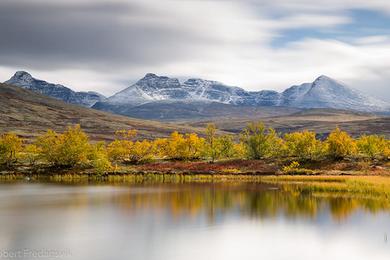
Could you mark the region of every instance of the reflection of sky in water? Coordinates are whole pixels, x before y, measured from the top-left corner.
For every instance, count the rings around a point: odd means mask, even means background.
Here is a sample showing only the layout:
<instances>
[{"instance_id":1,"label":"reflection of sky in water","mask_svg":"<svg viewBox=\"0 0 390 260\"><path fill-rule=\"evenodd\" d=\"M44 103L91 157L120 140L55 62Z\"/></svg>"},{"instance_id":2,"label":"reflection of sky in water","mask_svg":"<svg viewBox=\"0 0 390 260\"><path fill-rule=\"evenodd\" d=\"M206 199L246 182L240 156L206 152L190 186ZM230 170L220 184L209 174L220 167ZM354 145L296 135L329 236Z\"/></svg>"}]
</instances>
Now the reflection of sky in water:
<instances>
[{"instance_id":1,"label":"reflection of sky in water","mask_svg":"<svg viewBox=\"0 0 390 260\"><path fill-rule=\"evenodd\" d=\"M390 244L385 242L385 233L390 234L390 220L388 212L380 211L374 214L358 207L344 219L334 218L326 203L315 204L317 208L314 215L307 215L300 211L296 214L290 215L282 211L272 214L261 213L282 206L284 197L276 199L278 192L262 190L230 189L217 188L212 189L213 199L223 201L210 203L210 197L202 201L202 187L179 189L168 189L161 186L155 187L137 187L133 188L101 186L2 185L0 189L0 250L12 250L24 248L70 250L71 255L60 259L234 259L386 259L390 258ZM248 200L254 192L265 193L269 195L267 202L274 205L255 205L255 209L247 207L254 202ZM300 198L295 205L290 205L294 200L288 202L288 207L303 207L305 199ZM260 206L260 214L252 214ZM210 186L205 186L205 190L210 191Z\"/></svg>"}]
</instances>

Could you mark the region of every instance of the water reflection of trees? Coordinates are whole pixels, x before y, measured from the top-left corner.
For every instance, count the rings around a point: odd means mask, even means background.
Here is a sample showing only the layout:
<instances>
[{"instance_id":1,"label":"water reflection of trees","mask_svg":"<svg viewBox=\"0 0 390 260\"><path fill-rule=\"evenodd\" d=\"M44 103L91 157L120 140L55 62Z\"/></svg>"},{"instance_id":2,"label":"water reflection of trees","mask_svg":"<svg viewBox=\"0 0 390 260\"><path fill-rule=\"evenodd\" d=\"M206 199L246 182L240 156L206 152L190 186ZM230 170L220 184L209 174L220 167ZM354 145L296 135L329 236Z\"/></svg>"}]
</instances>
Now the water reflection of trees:
<instances>
[{"instance_id":1,"label":"water reflection of trees","mask_svg":"<svg viewBox=\"0 0 390 260\"><path fill-rule=\"evenodd\" d=\"M289 218L305 217L310 218L314 218L321 212L330 212L333 218L340 220L346 219L357 210L362 210L373 213L390 209L390 204L388 200L383 198L369 198L363 197L357 194L353 196L344 197L340 195L336 196L331 193L326 193L314 194L290 185L280 187L277 189L273 186L261 184L243 184L239 185L225 184L195 184L191 185L187 184L177 186L173 185L156 187L156 186L151 187L151 192L131 192L123 196L115 197L115 203L126 209L137 210L149 209L161 211L167 211L175 217L179 217L184 215L196 217L202 214L207 215L210 221L215 220L218 215L229 212L234 212L256 218L273 218L279 215L283 215Z\"/></svg>"},{"instance_id":2,"label":"water reflection of trees","mask_svg":"<svg viewBox=\"0 0 390 260\"><path fill-rule=\"evenodd\" d=\"M73 180L49 181L62 185L67 184L71 187L89 185L99 185L122 191L118 193L97 193L79 192L71 196L57 197L55 201L46 201L47 206L54 207L84 207L90 205L110 203L130 213L139 210L147 209L164 213L169 212L173 217L188 216L196 217L202 215L206 216L213 222L219 214L230 213L240 214L254 218L272 218L281 215L291 218L314 218L320 214L329 212L334 219L342 221L358 210L366 211L372 214L390 210L389 188L380 183L375 185L358 183L341 182L340 180L331 182L289 183L266 184L260 181L253 182L237 181L210 182L208 179L204 182L184 182L179 178L177 183L161 176L162 180L153 178L151 182L145 182L145 178L117 181L116 179L102 182L96 182ZM13 206L17 206L18 202L13 200Z\"/></svg>"}]
</instances>

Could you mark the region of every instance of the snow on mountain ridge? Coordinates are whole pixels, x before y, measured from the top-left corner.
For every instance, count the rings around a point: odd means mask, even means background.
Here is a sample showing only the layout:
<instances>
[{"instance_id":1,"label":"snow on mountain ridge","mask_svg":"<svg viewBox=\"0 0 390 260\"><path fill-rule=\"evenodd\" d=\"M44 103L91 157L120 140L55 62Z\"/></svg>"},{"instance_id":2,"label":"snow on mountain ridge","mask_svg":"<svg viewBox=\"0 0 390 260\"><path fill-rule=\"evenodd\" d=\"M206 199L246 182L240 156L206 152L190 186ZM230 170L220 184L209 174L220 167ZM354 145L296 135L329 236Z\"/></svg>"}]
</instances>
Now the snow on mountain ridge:
<instances>
[{"instance_id":1,"label":"snow on mountain ridge","mask_svg":"<svg viewBox=\"0 0 390 260\"><path fill-rule=\"evenodd\" d=\"M236 104L241 100L241 96L246 94L247 92L240 88L227 86L219 82L200 79L189 79L182 84L178 79L165 77L166 76L158 76L149 72L140 80L133 85L119 92L108 99L108 102L112 104L117 103L121 104L126 103L131 103L135 105L138 105L153 101L170 100L191 101L191 100L226 103L227 104Z\"/></svg>"},{"instance_id":2,"label":"snow on mountain ridge","mask_svg":"<svg viewBox=\"0 0 390 260\"><path fill-rule=\"evenodd\" d=\"M321 76L312 83L310 88L302 97L301 101L295 103L295 106L306 108L332 108L363 111L370 112L375 112L388 111L390 107L388 103L366 95L356 90L347 87L340 82L325 76Z\"/></svg>"},{"instance_id":3,"label":"snow on mountain ridge","mask_svg":"<svg viewBox=\"0 0 390 260\"><path fill-rule=\"evenodd\" d=\"M143 78L133 85L109 98L108 101L111 104L131 105L135 106L155 101L193 101L216 102L235 105L256 106L281 106L303 108L332 108L372 112L382 112L390 111L390 104L365 95L356 90L351 89L345 86L341 83L331 78L324 75L317 78L314 82L290 87L281 93L269 90L265 90L254 92L250 92L238 87L228 86L216 81L205 80L197 78L191 78L182 83L177 79L149 73Z\"/></svg>"},{"instance_id":4,"label":"snow on mountain ridge","mask_svg":"<svg viewBox=\"0 0 390 260\"><path fill-rule=\"evenodd\" d=\"M149 73L132 85L115 94L107 99L98 93L94 92L76 92L60 84L54 84L33 78L30 74L24 71L18 71L12 78L4 83L15 85L24 88L74 104L90 107L99 102L98 108L104 108L105 105L120 109L127 107L134 107L148 103L161 101L170 103L179 102L189 103L190 102L206 103L214 102L239 106L279 106L301 108L330 108L368 112L390 112L390 104L364 94L348 87L342 83L323 75L312 82L293 86L280 93L272 90L248 91L238 87L229 86L217 81L207 80L196 78L190 78L182 83L178 79Z\"/></svg>"}]
</instances>

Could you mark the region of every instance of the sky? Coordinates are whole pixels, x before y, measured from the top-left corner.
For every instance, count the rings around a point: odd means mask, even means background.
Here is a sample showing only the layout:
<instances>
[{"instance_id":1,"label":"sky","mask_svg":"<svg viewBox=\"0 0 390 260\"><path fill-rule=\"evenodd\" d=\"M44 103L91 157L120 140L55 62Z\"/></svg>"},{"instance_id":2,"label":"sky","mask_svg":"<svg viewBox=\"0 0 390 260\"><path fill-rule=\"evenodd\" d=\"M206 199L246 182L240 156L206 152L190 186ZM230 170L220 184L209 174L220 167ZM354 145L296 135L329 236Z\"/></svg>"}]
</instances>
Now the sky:
<instances>
[{"instance_id":1,"label":"sky","mask_svg":"<svg viewBox=\"0 0 390 260\"><path fill-rule=\"evenodd\" d=\"M319 75L326 75L369 94L390 101L390 1L384 0L164 0L0 0L0 81L8 80L17 70L26 70L37 78L65 85L75 90L92 90L100 92L108 96L132 84L149 72L182 79L193 77L214 80L249 90L271 89L281 91L292 85L314 81Z\"/></svg>"}]
</instances>

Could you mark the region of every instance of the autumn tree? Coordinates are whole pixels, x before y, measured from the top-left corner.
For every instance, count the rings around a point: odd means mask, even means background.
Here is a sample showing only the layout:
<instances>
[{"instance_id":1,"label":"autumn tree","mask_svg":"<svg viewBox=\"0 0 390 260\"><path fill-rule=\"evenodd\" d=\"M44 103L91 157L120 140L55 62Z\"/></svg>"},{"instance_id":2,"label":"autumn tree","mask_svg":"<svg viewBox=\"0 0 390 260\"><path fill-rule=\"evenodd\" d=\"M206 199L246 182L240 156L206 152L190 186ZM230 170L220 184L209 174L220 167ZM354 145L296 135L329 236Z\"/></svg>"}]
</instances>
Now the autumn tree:
<instances>
[{"instance_id":1,"label":"autumn tree","mask_svg":"<svg viewBox=\"0 0 390 260\"><path fill-rule=\"evenodd\" d=\"M41 158L45 160L51 164L56 165L60 164L59 160L60 160L59 156L60 152L59 150L60 146L60 141L59 134L54 131L50 129L49 128L46 133L38 137L35 143L36 146L40 151Z\"/></svg>"},{"instance_id":2,"label":"autumn tree","mask_svg":"<svg viewBox=\"0 0 390 260\"><path fill-rule=\"evenodd\" d=\"M153 141L153 152L155 157L161 159L163 159L169 157L168 151L169 149L169 140L166 138L158 138Z\"/></svg>"},{"instance_id":3,"label":"autumn tree","mask_svg":"<svg viewBox=\"0 0 390 260\"><path fill-rule=\"evenodd\" d=\"M109 159L114 162L126 162L131 160L131 151L133 148L134 144L132 141L126 140L115 140L109 144L107 148L107 151Z\"/></svg>"},{"instance_id":4,"label":"autumn tree","mask_svg":"<svg viewBox=\"0 0 390 260\"><path fill-rule=\"evenodd\" d=\"M390 156L390 150L389 141L384 138L383 136L373 135L362 135L357 141L357 145L359 152L363 155L371 158L372 159L377 158L386 157Z\"/></svg>"},{"instance_id":5,"label":"autumn tree","mask_svg":"<svg viewBox=\"0 0 390 260\"><path fill-rule=\"evenodd\" d=\"M105 173L109 171L113 168L108 156L108 152L103 141L91 146L91 151L89 155L89 158L92 166L95 170L97 174L101 174Z\"/></svg>"},{"instance_id":6,"label":"autumn tree","mask_svg":"<svg viewBox=\"0 0 390 260\"><path fill-rule=\"evenodd\" d=\"M316 159L321 155L322 145L321 141L316 139L316 133L308 131L302 132L296 132L287 134L283 137L286 142L286 155L298 158L301 160L312 160Z\"/></svg>"},{"instance_id":7,"label":"autumn tree","mask_svg":"<svg viewBox=\"0 0 390 260\"><path fill-rule=\"evenodd\" d=\"M184 136L176 131L172 133L167 141L165 148L165 153L168 158L173 159L184 159L185 155L184 156L185 144L185 140Z\"/></svg>"},{"instance_id":8,"label":"autumn tree","mask_svg":"<svg viewBox=\"0 0 390 260\"><path fill-rule=\"evenodd\" d=\"M336 160L338 160L346 158L346 157L355 155L357 152L357 146L355 140L347 133L343 131L342 131L338 128L337 128L333 131L332 131L326 140L327 150L327 155L332 158Z\"/></svg>"},{"instance_id":9,"label":"autumn tree","mask_svg":"<svg viewBox=\"0 0 390 260\"><path fill-rule=\"evenodd\" d=\"M31 165L35 165L39 159L41 154L41 152L37 145L33 144L29 144L25 146L23 150L23 158Z\"/></svg>"},{"instance_id":10,"label":"autumn tree","mask_svg":"<svg viewBox=\"0 0 390 260\"><path fill-rule=\"evenodd\" d=\"M238 155L236 148L238 148L235 144L232 136L230 135L223 135L217 138L218 155L218 158L231 158L237 155Z\"/></svg>"},{"instance_id":11,"label":"autumn tree","mask_svg":"<svg viewBox=\"0 0 390 260\"><path fill-rule=\"evenodd\" d=\"M241 159L245 158L246 154L246 150L245 145L243 142L237 142L239 143L234 143L233 147L234 151L234 153L233 157L239 158Z\"/></svg>"},{"instance_id":12,"label":"autumn tree","mask_svg":"<svg viewBox=\"0 0 390 260\"><path fill-rule=\"evenodd\" d=\"M213 124L208 124L205 131L206 135L205 141L206 139L206 144L205 148L206 154L214 163L215 159L219 156L219 149L217 141L217 133L216 135L217 130L216 126Z\"/></svg>"},{"instance_id":13,"label":"autumn tree","mask_svg":"<svg viewBox=\"0 0 390 260\"><path fill-rule=\"evenodd\" d=\"M140 141L136 141L132 146L130 150L130 157L131 161L135 162L139 162L149 160L153 158L153 143L147 140L144 140Z\"/></svg>"},{"instance_id":14,"label":"autumn tree","mask_svg":"<svg viewBox=\"0 0 390 260\"><path fill-rule=\"evenodd\" d=\"M163 139L159 139L157 145L158 149L160 149L160 154L163 153L165 157L172 159L179 160L191 160L200 158L203 152L204 148L205 140L194 133L186 134L184 135L174 131L169 138L164 141Z\"/></svg>"},{"instance_id":15,"label":"autumn tree","mask_svg":"<svg viewBox=\"0 0 390 260\"><path fill-rule=\"evenodd\" d=\"M266 129L263 123L260 122L256 123L251 123L246 127L241 135L241 139L245 147L246 153L248 158L253 159L259 159L278 156L281 152L283 147L283 140L279 137L274 129Z\"/></svg>"},{"instance_id":16,"label":"autumn tree","mask_svg":"<svg viewBox=\"0 0 390 260\"><path fill-rule=\"evenodd\" d=\"M185 150L184 155L185 153L185 159L191 160L198 159L201 157L204 150L205 143L205 139L204 139L200 137L195 133L190 133L185 135Z\"/></svg>"},{"instance_id":17,"label":"autumn tree","mask_svg":"<svg viewBox=\"0 0 390 260\"><path fill-rule=\"evenodd\" d=\"M67 128L69 129L61 135L61 143L62 141L61 150L61 163L64 165L75 166L73 165L79 164L86 163L89 150L90 150L90 145L88 136L81 130L80 125L75 125L77 126Z\"/></svg>"},{"instance_id":18,"label":"autumn tree","mask_svg":"<svg viewBox=\"0 0 390 260\"><path fill-rule=\"evenodd\" d=\"M53 165L56 166L66 167L70 167L74 166L78 164L84 164L88 163L88 156L91 150L88 136L82 131L79 125L73 127L69 127L63 134L59 134L52 130L48 130L48 132L37 139L36 145L41 152L43 158Z\"/></svg>"},{"instance_id":19,"label":"autumn tree","mask_svg":"<svg viewBox=\"0 0 390 260\"><path fill-rule=\"evenodd\" d=\"M0 136L0 164L4 164L8 167L9 167L14 163L16 162L19 156L19 153L22 149L22 141L16 134L12 133L7 133Z\"/></svg>"},{"instance_id":20,"label":"autumn tree","mask_svg":"<svg viewBox=\"0 0 390 260\"><path fill-rule=\"evenodd\" d=\"M107 149L107 153L110 160L114 162L129 162L133 160L133 155L134 143L132 139L136 138L137 132L137 131L133 129L129 130L119 130L115 132L116 139L108 145Z\"/></svg>"},{"instance_id":21,"label":"autumn tree","mask_svg":"<svg viewBox=\"0 0 390 260\"><path fill-rule=\"evenodd\" d=\"M272 158L281 157L283 154L284 149L285 151L285 143L284 141L279 135L276 131L275 129L271 128L268 129L267 140L268 150L266 154L266 157L274 157Z\"/></svg>"}]
</instances>

